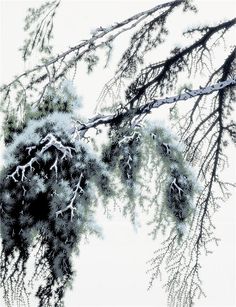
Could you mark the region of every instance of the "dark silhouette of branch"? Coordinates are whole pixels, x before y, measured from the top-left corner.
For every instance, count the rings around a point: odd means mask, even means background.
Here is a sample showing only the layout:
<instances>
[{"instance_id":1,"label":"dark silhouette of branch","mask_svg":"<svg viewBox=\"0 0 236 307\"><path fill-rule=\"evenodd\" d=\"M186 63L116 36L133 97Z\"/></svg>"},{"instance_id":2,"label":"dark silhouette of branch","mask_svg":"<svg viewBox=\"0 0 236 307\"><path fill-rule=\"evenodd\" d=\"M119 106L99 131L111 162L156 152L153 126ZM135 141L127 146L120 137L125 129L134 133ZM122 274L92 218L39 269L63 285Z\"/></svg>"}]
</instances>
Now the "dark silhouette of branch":
<instances>
[{"instance_id":1,"label":"dark silhouette of branch","mask_svg":"<svg viewBox=\"0 0 236 307\"><path fill-rule=\"evenodd\" d=\"M161 99L156 99L141 106L135 109L127 110L119 112L119 110L116 114L110 115L106 115L96 116L95 120L91 120L87 123L84 123L79 130L82 131L87 131L88 129L97 127L99 125L105 125L120 122L125 118L130 118L130 121L134 116L144 115L150 113L152 109L158 108L165 104L170 104L175 103L179 101L185 101L188 99L193 98L199 96L208 95L216 91L219 91L224 88L232 86L236 84L236 79L230 79L205 87L201 87L200 89L187 91L183 94L178 95Z\"/></svg>"},{"instance_id":2,"label":"dark silhouette of branch","mask_svg":"<svg viewBox=\"0 0 236 307\"><path fill-rule=\"evenodd\" d=\"M222 173L229 163L224 149L232 142L236 145L236 124L233 118L233 104L236 100L236 49L234 45L224 49L225 53L215 68L213 61L214 49L222 43L236 23L236 18L213 25L194 27L182 33L192 40L187 46L174 48L166 59L143 67L147 53L163 44L168 34L167 20L177 8L196 11L190 0L176 0L161 4L105 28L101 26L91 32L91 37L55 56L50 56L53 22L60 1L47 2L35 10L30 10L26 18L26 30L32 30L22 49L24 61L28 59L36 49L46 55L38 65L16 77L13 81L1 87L5 114L3 129L6 157L5 165L0 174L0 213L2 248L0 259L0 285L3 289L4 299L7 305L29 305L29 294L25 283L26 265L32 249L36 252L34 278L40 282L36 294L40 306L62 306L65 290L70 286L73 276L71 256L77 249L82 237L92 234L101 234L94 218L94 210L101 202L106 211L110 201L122 200L123 214L129 216L132 223L136 223L137 208L141 208L150 218L151 235L155 239L161 230L165 236L161 246L155 253L149 263L150 287L164 269L168 278L164 286L168 294L167 300L170 306L191 307L198 297L204 296L200 275L202 254L211 253L211 243L219 243L214 234L213 214L230 195L230 189L235 185L222 179ZM113 77L105 86L102 92L95 116L89 119L83 119L75 111L75 105L80 103L72 83L66 79L66 73L72 69L77 73L77 64L84 59L90 73L99 60L96 52L101 48L107 51L106 67L109 63L113 41L128 30L132 34L129 45L124 51ZM161 106L169 106L172 130L159 122L152 121L147 117L157 108L161 114ZM205 75L201 86L181 85L179 80L183 75L191 80L198 74ZM110 95L112 99L106 107L106 97ZM35 284L32 277L30 285ZM196 175L191 169L196 168Z\"/></svg>"},{"instance_id":3,"label":"dark silhouette of branch","mask_svg":"<svg viewBox=\"0 0 236 307\"><path fill-rule=\"evenodd\" d=\"M64 52L51 59L47 60L31 69L26 71L18 76L12 81L6 85L1 86L1 90L4 94L4 99L5 101L10 93L10 90L13 85L17 86L20 81L21 83L29 78L29 79L24 86L24 91L28 91L44 81L46 81L46 83L38 98L37 103L40 103L48 86L62 78L70 68L75 67L76 63L80 60L87 54L101 47L104 47L116 39L119 35L136 27L140 23L160 10L166 7L175 7L185 2L184 0L177 0L158 5L153 8L134 15L131 17L106 28L98 27L93 33L91 38L80 43L70 48ZM71 55L71 59L67 57ZM37 72L37 76L33 75Z\"/></svg>"}]
</instances>

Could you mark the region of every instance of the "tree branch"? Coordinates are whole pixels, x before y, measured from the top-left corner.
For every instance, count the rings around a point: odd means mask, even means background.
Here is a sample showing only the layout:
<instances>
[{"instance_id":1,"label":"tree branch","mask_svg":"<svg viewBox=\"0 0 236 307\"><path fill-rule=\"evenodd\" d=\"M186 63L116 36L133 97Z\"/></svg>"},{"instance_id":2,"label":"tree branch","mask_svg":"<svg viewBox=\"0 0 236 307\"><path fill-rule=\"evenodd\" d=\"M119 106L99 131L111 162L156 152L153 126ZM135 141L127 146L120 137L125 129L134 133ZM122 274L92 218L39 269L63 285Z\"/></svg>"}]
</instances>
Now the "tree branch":
<instances>
[{"instance_id":1,"label":"tree branch","mask_svg":"<svg viewBox=\"0 0 236 307\"><path fill-rule=\"evenodd\" d=\"M62 214L68 210L72 211L71 212L71 222L72 220L74 215L74 211L76 211L76 207L74 207L74 203L79 189L79 193L83 193L84 191L82 187L81 186L81 181L83 177L83 173L82 172L79 178L79 180L76 186L76 188L74 192L73 196L69 204L70 205L68 205L63 209L59 210L56 212L56 216L57 218L61 215L62 217Z\"/></svg>"},{"instance_id":2,"label":"tree branch","mask_svg":"<svg viewBox=\"0 0 236 307\"><path fill-rule=\"evenodd\" d=\"M180 71L185 67L192 71L193 64L188 65L190 59L189 58L195 51L195 58L201 62L203 53L205 51L209 52L207 44L213 36L217 33L221 31L227 31L236 24L236 18L219 24L215 26L210 27L206 27L197 30L206 33L202 37L189 46L185 48L181 49L174 49L172 52L173 55L162 62L146 67L136 79L135 81L131 83L127 92L128 101L127 105L133 106L135 102L145 95L146 91L151 89L152 92L156 92L158 88L162 93L163 87L168 88L169 84L173 85L173 81L179 71ZM165 80L167 82L164 84ZM135 89L133 93L133 88ZM176 70L175 72L174 67Z\"/></svg>"},{"instance_id":3,"label":"tree branch","mask_svg":"<svg viewBox=\"0 0 236 307\"><path fill-rule=\"evenodd\" d=\"M61 160L62 160L67 157L72 158L72 150L76 150L72 147L68 146L64 146L61 141L58 141L54 135L50 133L40 141L40 144L44 144L46 141L46 143L42 148L39 153L42 154L46 151L51 147L53 146L54 147L63 154L61 158ZM7 178L11 178L15 181L13 182L18 182L18 181L15 176L20 176L20 170L21 172L21 177L20 181L24 181L25 177L26 179L25 173L27 169L34 170L32 164L39 161L37 161L38 159L36 155L33 157L26 164L22 165L18 165L15 170L15 171L8 175ZM57 166L58 156L56 156L56 160L50 168L50 170L55 169L57 176ZM27 151L28 149L28 153L30 156L31 150L36 148L36 146L26 147Z\"/></svg>"},{"instance_id":4,"label":"tree branch","mask_svg":"<svg viewBox=\"0 0 236 307\"><path fill-rule=\"evenodd\" d=\"M144 19L157 11L166 7L174 5L183 3L183 0L176 0L172 1L158 5L150 9L134 15L131 17L121 22L115 24L106 28L100 27L95 30L91 38L83 41L60 54L59 55L43 64L35 66L34 68L23 73L17 77L7 85L2 86L1 91L4 91L16 82L23 78L28 76L28 75L45 68L48 71L48 67L60 61L65 59L65 57L75 52L76 52L76 58L79 59L85 52L83 50L81 54L77 53L83 48L87 47L87 51L94 47L95 42L107 35L117 30L121 29L119 32L109 37L104 43L104 41L95 46L97 48L105 44L105 42L111 41L124 32L131 29ZM122 28L129 24L134 21L136 22L128 28ZM44 79L48 76L48 72L41 76L40 78ZM39 81L37 79L35 82Z\"/></svg>"},{"instance_id":5,"label":"tree branch","mask_svg":"<svg viewBox=\"0 0 236 307\"><path fill-rule=\"evenodd\" d=\"M192 98L203 95L208 95L214 92L222 89L236 84L236 77L211 85L204 88L200 88L195 90L190 90L182 94L174 96L161 99L154 99L153 101L149 102L142 106L135 109L129 109L129 110L111 115L102 115L94 120L89 122L78 129L80 131L84 134L88 129L97 127L99 125L104 125L111 124L122 121L124 118L133 117L137 115L150 113L152 109L157 108L165 104L170 104L175 103L179 101L185 101Z\"/></svg>"}]
</instances>

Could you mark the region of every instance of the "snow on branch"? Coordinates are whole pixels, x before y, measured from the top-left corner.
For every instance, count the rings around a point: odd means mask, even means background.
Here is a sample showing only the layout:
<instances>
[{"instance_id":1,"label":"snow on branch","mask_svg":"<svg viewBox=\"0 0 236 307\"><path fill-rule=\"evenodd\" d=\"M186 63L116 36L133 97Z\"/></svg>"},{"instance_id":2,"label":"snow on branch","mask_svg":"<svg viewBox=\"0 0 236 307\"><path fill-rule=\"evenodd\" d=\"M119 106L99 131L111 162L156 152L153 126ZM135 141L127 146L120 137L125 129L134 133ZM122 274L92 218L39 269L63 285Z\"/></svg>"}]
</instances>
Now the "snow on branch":
<instances>
[{"instance_id":1,"label":"snow on branch","mask_svg":"<svg viewBox=\"0 0 236 307\"><path fill-rule=\"evenodd\" d=\"M82 187L81 186L81 181L83 177L83 173L80 174L79 180L76 186L76 188L74 192L73 196L69 204L64 209L58 210L56 213L56 215L57 219L60 215L62 216L65 211L70 210L71 212L71 222L74 216L74 211L76 211L76 208L74 204L78 191L82 194L84 191Z\"/></svg>"},{"instance_id":2,"label":"snow on branch","mask_svg":"<svg viewBox=\"0 0 236 307\"><path fill-rule=\"evenodd\" d=\"M40 144L47 142L42 148L40 152L41 155L51 147L53 146L59 151L63 154L61 160L65 159L67 157L72 158L72 150L76 150L72 147L63 145L62 142L58 141L55 136L51 133L48 133L40 142ZM19 181L16 177L16 176L20 177L20 181L24 181L26 178L25 174L28 167L32 172L34 169L32 165L33 163L37 162L37 158L36 156L32 158L31 157L30 161L23 165L18 165L15 170L14 172L7 176L7 178L11 178L15 181L13 182L17 182ZM58 157L57 155L55 161L53 164L50 168L50 170L55 169L57 176L57 167ZM36 146L31 146L26 148L28 150L28 154L30 154L31 150L36 148Z\"/></svg>"},{"instance_id":3,"label":"snow on branch","mask_svg":"<svg viewBox=\"0 0 236 307\"><path fill-rule=\"evenodd\" d=\"M45 152L49 147L53 146L63 153L62 160L68 156L70 158L72 158L72 150L76 150L74 148L69 146L65 146L59 141L56 138L52 133L50 133L46 135L46 137L41 140L41 144L47 141L49 142L45 144L41 150L41 153Z\"/></svg>"},{"instance_id":4,"label":"snow on branch","mask_svg":"<svg viewBox=\"0 0 236 307\"><path fill-rule=\"evenodd\" d=\"M71 66L73 67L83 56L92 50L105 46L115 39L120 35L125 32L137 26L141 22L156 12L162 9L167 7L180 5L180 4L186 2L183 0L176 0L157 5L152 8L134 15L133 16L122 21L114 24L105 28L101 27L101 26L94 30L90 39L85 40L63 52L52 59L50 59L45 63L36 66L31 69L26 71L18 76L10 83L1 87L0 91L5 91L9 92L11 86L14 85L24 78L34 74L36 72L41 72L42 70L46 71L36 79L32 79L27 87L28 90L33 84L43 81L48 78L49 82L45 86L42 97L46 89L46 88L51 82L61 78ZM69 56L73 56L70 60L71 65L65 65L62 71L58 71L55 75L51 76L49 69L58 63L61 65L65 62L65 58ZM109 33L109 37L107 36Z\"/></svg>"},{"instance_id":5,"label":"snow on branch","mask_svg":"<svg viewBox=\"0 0 236 307\"><path fill-rule=\"evenodd\" d=\"M204 88L200 87L199 89L195 90L186 90L185 93L178 95L170 97L167 97L163 99L154 99L151 103L147 103L144 107L140 108L142 112L146 112L153 108L157 108L164 104L169 104L174 103L178 101L184 101L194 97L204 95L208 95L216 91L218 91L229 86L235 85L236 83L236 75L234 78L208 86Z\"/></svg>"},{"instance_id":6,"label":"snow on branch","mask_svg":"<svg viewBox=\"0 0 236 307\"><path fill-rule=\"evenodd\" d=\"M11 174L7 176L7 178L11 178L15 181L13 182L18 182L18 181L15 176L20 176L20 170L21 172L21 177L20 181L22 181L26 178L25 173L28 168L33 171L34 169L32 165L35 162L37 162L37 158L35 157L31 159L30 160L30 161L23 165L19 165L17 166L15 171Z\"/></svg>"},{"instance_id":7,"label":"snow on branch","mask_svg":"<svg viewBox=\"0 0 236 307\"><path fill-rule=\"evenodd\" d=\"M55 169L56 177L57 179L58 169L58 165L57 167L58 160L58 156L57 154L55 160L53 164L50 168L50 170Z\"/></svg>"},{"instance_id":8,"label":"snow on branch","mask_svg":"<svg viewBox=\"0 0 236 307\"><path fill-rule=\"evenodd\" d=\"M230 86L236 85L236 75L234 78L228 79L225 81L216 83L206 87L201 87L195 90L187 90L182 94L170 97L159 99L155 99L136 109L126 110L122 112L111 115L100 116L94 120L82 125L79 130L81 131L86 131L91 128L93 128L99 125L103 125L110 124L118 120L121 120L128 117L133 116L133 117L137 115L150 113L152 109L157 108L165 104L170 104L175 103L179 101L185 101L191 98L204 95L208 95L216 91L218 91Z\"/></svg>"},{"instance_id":9,"label":"snow on branch","mask_svg":"<svg viewBox=\"0 0 236 307\"><path fill-rule=\"evenodd\" d=\"M140 140L140 133L136 131L135 131L130 135L126 135L118 142L120 147L121 145L125 144L128 144L129 142L135 140L133 139Z\"/></svg>"},{"instance_id":10,"label":"snow on branch","mask_svg":"<svg viewBox=\"0 0 236 307\"><path fill-rule=\"evenodd\" d=\"M128 110L124 112L113 114L115 115L102 115L87 123L82 125L78 130L80 131L81 135L91 128L94 128L102 124L111 124L117 120L121 120L130 116L135 116L137 115L150 113L153 108L158 108L163 105L166 104L176 103L178 101L185 101L188 99L203 95L208 95L214 92L236 84L236 76L234 78L208 86L204 88L200 87L200 89L194 90L186 90L185 93L178 95L161 99L154 99L153 101L149 102L133 111L134 110ZM59 141L56 138L52 133L48 133L40 142L41 144L46 143L41 150L41 154L48 150L52 146L59 150L63 155L61 159L67 158L72 158L72 152L74 148L70 146L65 146ZM25 172L28 168L33 169L32 164L37 160L35 156L29 162L24 165L18 165L16 169L12 174L7 176L11 178L16 182L17 182L16 176L20 176L21 171L21 181L25 180ZM55 161L54 165L50 168L56 168L57 161ZM28 149L29 154L34 147ZM120 142L127 141L128 140L123 140Z\"/></svg>"},{"instance_id":11,"label":"snow on branch","mask_svg":"<svg viewBox=\"0 0 236 307\"><path fill-rule=\"evenodd\" d=\"M171 190L175 192L176 188L177 189L178 195L181 197L182 192L183 194L183 190L177 183L177 181L175 177L171 184Z\"/></svg>"}]
</instances>

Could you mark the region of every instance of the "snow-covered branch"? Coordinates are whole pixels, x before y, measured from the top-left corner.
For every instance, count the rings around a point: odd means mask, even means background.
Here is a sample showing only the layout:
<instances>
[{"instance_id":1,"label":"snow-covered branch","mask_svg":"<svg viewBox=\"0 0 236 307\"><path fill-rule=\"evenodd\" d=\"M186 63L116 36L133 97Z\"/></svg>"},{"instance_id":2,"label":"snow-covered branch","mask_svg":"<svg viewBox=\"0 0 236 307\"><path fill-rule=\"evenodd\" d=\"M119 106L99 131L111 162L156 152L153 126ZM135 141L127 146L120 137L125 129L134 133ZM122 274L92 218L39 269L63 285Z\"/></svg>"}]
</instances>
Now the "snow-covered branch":
<instances>
[{"instance_id":1,"label":"snow-covered branch","mask_svg":"<svg viewBox=\"0 0 236 307\"><path fill-rule=\"evenodd\" d=\"M47 141L48 141L43 147L41 150L41 153L45 152L49 147L53 146L63 153L62 160L67 157L72 158L72 150L74 150L74 148L69 146L65 146L59 141L56 138L53 134L49 133L41 140L41 144Z\"/></svg>"},{"instance_id":2,"label":"snow-covered branch","mask_svg":"<svg viewBox=\"0 0 236 307\"><path fill-rule=\"evenodd\" d=\"M37 146L33 145L35 146L32 146L26 147L26 150L28 150L28 155L30 155L32 150L35 149L36 149Z\"/></svg>"},{"instance_id":3,"label":"snow-covered branch","mask_svg":"<svg viewBox=\"0 0 236 307\"><path fill-rule=\"evenodd\" d=\"M160 229L165 235L169 228L169 235L151 262L152 282L161 272L161 266L165 266L167 281L165 286L168 291L168 305L190 307L198 296L203 295L199 273L202 250L208 252L208 244L214 240L211 216L219 206L218 202L228 198L228 182L222 182L220 174L229 162L224 149L231 139L236 142L235 124L230 117L233 113L232 103L235 99L235 46L226 41L223 58L218 59L217 45L226 38L236 25L236 18L213 25L197 26L182 34L188 35L190 43L173 47L165 58L156 57L156 63L149 62L148 55L165 43L169 33L168 20L176 10L197 12L192 0L171 0L106 27L100 26L93 30L88 38L53 56L51 44L54 14L61 0L55 0L41 5L39 9L30 9L25 20L29 38L23 43L23 59L28 59L36 50L42 56L37 66L33 67L14 77L13 81L1 87L3 110L6 114L3 122L6 164L0 178L0 230L3 248L0 257L0 284L4 289L4 297L7 305L27 305L28 299L22 299L28 259L36 236L40 245L36 255L36 269L33 275L43 280L36 293L40 306L63 305L64 290L72 283L73 271L71 257L84 235L99 232L93 218L97 205L100 201L108 215L110 199L122 199L123 215L129 214L135 226L139 209L150 214L151 220L148 224L153 227L151 234L155 239ZM125 46L111 81L105 85L95 116L86 120L81 111L81 100L69 78L76 82L79 62L85 62L90 73L101 57L105 58L105 68L109 63L116 39L129 32L131 41ZM157 120L144 121L153 110L168 104L171 108L170 119L173 129L167 128ZM206 79L199 88L191 90L190 78L204 75ZM175 96L173 91L178 85L182 74L187 74L187 80ZM181 115L175 105L185 101L189 113ZM101 133L106 137L100 141L96 137ZM177 130L179 138L175 137L172 130Z\"/></svg>"},{"instance_id":4,"label":"snow-covered branch","mask_svg":"<svg viewBox=\"0 0 236 307\"><path fill-rule=\"evenodd\" d=\"M126 135L118 142L120 147L122 144L127 144L131 141L134 140L135 136L137 141L138 140L140 139L140 133L136 131L135 131L130 135Z\"/></svg>"},{"instance_id":5,"label":"snow-covered branch","mask_svg":"<svg viewBox=\"0 0 236 307\"><path fill-rule=\"evenodd\" d=\"M68 157L72 159L72 152L75 148L68 146L64 146L61 141L58 141L55 136L51 133L48 133L40 142L40 144L46 143L42 148L40 152L41 155L51 147L53 146L59 151L63 154L61 160L62 160ZM14 172L7 176L7 178L12 178L15 182L19 181L16 177L17 176L21 178L20 180L21 182L22 181L26 178L25 174L27 170L27 169L34 170L33 166L33 163L37 162L38 157L36 156L32 158L31 157L30 161L23 165L18 165L15 170ZM57 176L57 167L58 157L57 155L55 161L53 164L50 168L50 170L55 169ZM26 148L28 151L29 156L32 150L38 148L35 146L31 146Z\"/></svg>"},{"instance_id":6,"label":"snow-covered branch","mask_svg":"<svg viewBox=\"0 0 236 307\"><path fill-rule=\"evenodd\" d=\"M133 159L132 158L130 154L129 153L128 158L126 164L129 168L130 170L131 168L130 161L131 163Z\"/></svg>"},{"instance_id":7,"label":"snow-covered branch","mask_svg":"<svg viewBox=\"0 0 236 307\"><path fill-rule=\"evenodd\" d=\"M191 98L204 95L208 95L216 91L221 90L230 86L236 85L236 75L235 77L222 82L219 82L206 87L201 87L195 90L189 90L182 94L170 97L167 97L159 99L155 99L138 108L124 111L117 114L100 116L94 120L82 125L82 126L79 130L82 132L86 131L91 128L93 128L99 125L103 125L110 124L118 120L122 121L122 119L127 117L150 113L152 109L161 107L162 105L175 103L179 101L185 101Z\"/></svg>"},{"instance_id":8,"label":"snow-covered branch","mask_svg":"<svg viewBox=\"0 0 236 307\"><path fill-rule=\"evenodd\" d=\"M56 215L57 219L60 215L62 216L65 211L70 210L71 212L71 222L74 216L74 211L76 211L76 208L74 204L78 191L80 192L78 193L83 193L84 191L82 187L81 186L81 181L83 177L83 173L80 174L79 180L76 186L76 188L74 192L73 196L69 204L64 209L58 210L56 213Z\"/></svg>"},{"instance_id":9,"label":"snow-covered branch","mask_svg":"<svg viewBox=\"0 0 236 307\"><path fill-rule=\"evenodd\" d=\"M7 176L7 178L11 178L15 181L13 182L18 182L18 181L15 176L22 176L19 178L21 178L20 181L22 181L26 178L25 173L28 168L31 170L33 170L34 169L32 165L35 162L37 162L37 158L35 157L33 157L30 161L23 165L19 165L17 166L15 171L11 174ZM21 172L21 175L20 174Z\"/></svg>"},{"instance_id":10,"label":"snow-covered branch","mask_svg":"<svg viewBox=\"0 0 236 307\"><path fill-rule=\"evenodd\" d=\"M122 121L122 119L137 115L150 113L152 109L157 108L165 104L175 103L179 101L185 101L188 99L196 97L202 95L208 95L214 92L236 84L236 76L234 78L221 82L202 88L195 90L189 90L182 94L174 96L161 99L156 99L140 107L135 110L128 110L117 114L111 115L106 115L97 117L93 120L87 123L82 125L78 130L82 135L91 128L95 128L99 125L111 124L119 119ZM52 146L59 150L63 155L61 159L68 158L66 157L72 158L72 152L74 148L70 146L64 146L52 133L48 133L40 142L41 144L46 143L41 150L41 154L48 150ZM38 159L34 156L29 162L24 165L19 165L16 169L12 174L8 175L8 179L10 177L16 182L18 181L15 176L20 176L21 171L21 181L23 181L25 177L25 172L28 168L32 169L32 164ZM125 142L131 138L133 138L135 133L129 137L126 136L121 142ZM27 148L30 155L32 149L35 149L35 146ZM56 160L51 169L56 168Z\"/></svg>"},{"instance_id":11,"label":"snow-covered branch","mask_svg":"<svg viewBox=\"0 0 236 307\"><path fill-rule=\"evenodd\" d=\"M26 71L18 76L10 83L2 86L1 91L6 91L10 90L11 86L15 84L26 77L28 77L36 72L46 71L47 72L42 74L36 79L32 79L27 88L28 90L34 84L43 81L48 77L49 81L46 85L42 94L43 95L47 86L52 83L52 78L54 82L55 81L63 76L69 67L73 66L86 54L91 51L96 49L107 45L116 38L123 33L134 28L141 22L156 12L167 7L175 6L179 5L185 2L182 0L176 0L160 4L152 8L134 15L133 16L115 24L104 28L100 26L92 32L91 38L82 41L78 44L72 47L53 58L49 60L45 63L38 65L31 69ZM56 76L54 69L54 74L53 79L49 70L51 67L55 68L55 64L59 63L61 66L67 56L71 56L70 61L70 65L65 65L64 70L60 71Z\"/></svg>"},{"instance_id":12,"label":"snow-covered branch","mask_svg":"<svg viewBox=\"0 0 236 307\"><path fill-rule=\"evenodd\" d=\"M53 164L50 168L50 170L55 169L56 176L57 178L58 168L57 164L58 162L58 156L57 154L55 160Z\"/></svg>"},{"instance_id":13,"label":"snow-covered branch","mask_svg":"<svg viewBox=\"0 0 236 307\"><path fill-rule=\"evenodd\" d=\"M177 183L177 182L176 178L174 178L171 184L171 191L176 192L177 189L177 191L179 196L181 196L182 192L183 194L183 190Z\"/></svg>"},{"instance_id":14,"label":"snow-covered branch","mask_svg":"<svg viewBox=\"0 0 236 307\"><path fill-rule=\"evenodd\" d=\"M180 101L184 101L195 97L204 95L208 95L216 91L218 91L229 86L236 85L236 76L234 76L234 78L221 82L205 87L200 87L199 89L193 90L186 90L185 93L178 95L170 97L167 97L163 99L156 99L140 108L141 109L140 111L144 113L147 112L153 108L158 108L162 105L167 104L171 104Z\"/></svg>"}]
</instances>

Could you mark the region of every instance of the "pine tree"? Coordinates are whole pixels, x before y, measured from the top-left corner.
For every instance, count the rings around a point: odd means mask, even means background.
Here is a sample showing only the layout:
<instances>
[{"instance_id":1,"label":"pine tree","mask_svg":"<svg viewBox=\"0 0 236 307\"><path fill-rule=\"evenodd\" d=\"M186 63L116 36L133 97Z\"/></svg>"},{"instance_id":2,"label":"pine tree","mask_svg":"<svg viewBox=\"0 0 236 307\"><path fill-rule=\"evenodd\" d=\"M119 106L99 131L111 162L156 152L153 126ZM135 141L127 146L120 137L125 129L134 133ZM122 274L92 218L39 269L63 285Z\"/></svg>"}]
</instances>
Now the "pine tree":
<instances>
[{"instance_id":1,"label":"pine tree","mask_svg":"<svg viewBox=\"0 0 236 307\"><path fill-rule=\"evenodd\" d=\"M197 14L196 4L189 0L175 0L160 4L107 27L100 26L92 31L89 38L57 55L53 51L53 38L54 20L61 5L60 1L46 2L37 9L29 9L25 22L26 39L21 50L25 63L37 52L41 55L41 62L1 87L2 109L4 113L3 134L5 146L5 163L0 174L0 231L2 248L0 260L0 285L3 289L5 305L10 306L30 305L27 278L27 263L32 252L36 252L34 274L29 284L37 283L36 295L40 306L63 306L63 299L66 289L73 283L74 270L71 259L72 255L78 251L82 237L93 234L100 235L100 227L96 224L94 212L100 202L106 209L109 204L115 204L122 198L123 213L135 225L138 207L150 217L151 236L155 239L161 232L166 235L164 241L149 262L150 284L165 270L168 279L165 287L168 293L168 306L192 306L196 299L204 294L201 283L200 272L202 254L209 252L209 244L218 242L214 235L213 214L229 195L233 184L220 177L227 163L227 157L224 152L225 147L236 142L236 125L233 119L233 104L235 100L235 78L236 50L228 34L235 31L236 18L208 25L191 27L182 34L187 38L183 46L172 48L166 58L147 65L148 56L166 43L168 36L168 23L174 14ZM125 32L130 32L130 42L122 54L113 77L104 87L99 98L95 116L89 119L82 116L82 106L74 84L68 77L71 72L75 76L80 73L78 66L86 62L88 73L92 73L100 60L101 52L106 55L105 68L109 66L115 44ZM151 113L158 108L160 112L165 104L169 109L169 125L151 118ZM199 88L195 88L194 79L201 75L203 82ZM217 51L224 44L224 57L220 56L216 61ZM189 101L187 112L181 109L181 101ZM178 81L183 78L188 79L184 85Z\"/></svg>"}]
</instances>

